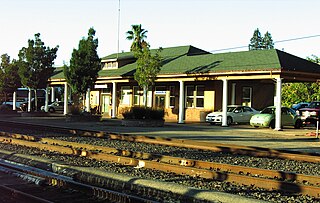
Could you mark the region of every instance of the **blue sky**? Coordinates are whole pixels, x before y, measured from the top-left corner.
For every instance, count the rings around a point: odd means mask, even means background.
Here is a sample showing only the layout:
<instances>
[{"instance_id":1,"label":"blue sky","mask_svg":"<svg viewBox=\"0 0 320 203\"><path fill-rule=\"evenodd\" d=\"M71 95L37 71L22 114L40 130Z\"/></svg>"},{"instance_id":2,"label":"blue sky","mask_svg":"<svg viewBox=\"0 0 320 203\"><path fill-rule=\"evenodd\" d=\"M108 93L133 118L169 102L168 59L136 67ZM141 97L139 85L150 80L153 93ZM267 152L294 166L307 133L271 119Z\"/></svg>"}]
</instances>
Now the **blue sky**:
<instances>
[{"instance_id":1,"label":"blue sky","mask_svg":"<svg viewBox=\"0 0 320 203\"><path fill-rule=\"evenodd\" d=\"M274 41L278 41L311 36L320 35L319 16L320 1L315 0L190 0L120 0L119 51L129 51L131 42L126 39L126 31L130 30L132 24L141 24L144 29L148 30L147 41L151 44L151 48L180 46L185 45L192 45L208 51L244 46L248 45L255 29L259 28L262 35L267 31L271 33ZM87 36L88 28L93 27L96 31L96 36L99 40L98 54L100 58L118 51L118 18L119 0L0 0L0 55L7 53L11 58L16 58L20 49L27 45L28 39L33 39L35 33L40 33L42 41L48 46L53 47L60 45L55 62L56 66L62 65L69 62L73 48L77 48L80 39ZM298 56L304 58L313 54L319 56L320 36L311 38L279 43L274 44L276 48ZM246 47L241 49L232 49L224 51L237 51L248 50Z\"/></svg>"}]
</instances>

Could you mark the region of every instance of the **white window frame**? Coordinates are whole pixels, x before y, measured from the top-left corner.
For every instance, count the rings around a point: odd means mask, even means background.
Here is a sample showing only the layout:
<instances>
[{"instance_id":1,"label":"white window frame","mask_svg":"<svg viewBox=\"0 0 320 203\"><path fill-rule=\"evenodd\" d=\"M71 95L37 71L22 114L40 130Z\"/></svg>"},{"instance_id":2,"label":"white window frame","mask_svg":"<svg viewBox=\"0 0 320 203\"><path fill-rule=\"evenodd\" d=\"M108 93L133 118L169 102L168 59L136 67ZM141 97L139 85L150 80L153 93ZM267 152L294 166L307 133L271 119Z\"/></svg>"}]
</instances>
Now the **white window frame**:
<instances>
[{"instance_id":1,"label":"white window frame","mask_svg":"<svg viewBox=\"0 0 320 203\"><path fill-rule=\"evenodd\" d=\"M130 100L131 96L131 93L132 89L131 91L130 86L121 86L121 98L120 102L122 105L126 105L130 106L131 104ZM124 102L125 101L127 102Z\"/></svg>"}]
</instances>

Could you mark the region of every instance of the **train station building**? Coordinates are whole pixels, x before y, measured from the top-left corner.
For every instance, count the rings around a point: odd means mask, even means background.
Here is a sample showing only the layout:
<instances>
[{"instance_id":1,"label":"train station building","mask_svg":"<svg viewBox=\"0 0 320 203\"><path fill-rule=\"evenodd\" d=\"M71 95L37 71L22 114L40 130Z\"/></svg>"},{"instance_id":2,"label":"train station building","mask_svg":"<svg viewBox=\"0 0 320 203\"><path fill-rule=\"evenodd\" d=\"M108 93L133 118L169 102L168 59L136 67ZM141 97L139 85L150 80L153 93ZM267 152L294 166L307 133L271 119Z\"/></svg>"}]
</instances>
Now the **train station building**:
<instances>
[{"instance_id":1,"label":"train station building","mask_svg":"<svg viewBox=\"0 0 320 203\"><path fill-rule=\"evenodd\" d=\"M284 82L317 82L320 78L320 65L276 49L266 50L256 50L213 54L192 46L180 46L178 47L164 48L161 53L163 59L161 70L156 79L155 85L147 92L147 103L149 107L161 108L165 109L165 120L174 120L181 124L187 121L203 121L207 112L222 109L226 116L227 105L236 104L250 106L258 110L274 104L280 117L281 97L281 87ZM143 92L134 79L134 75L137 64L132 52L116 53L102 58L102 69L99 74L95 87L89 93L91 107L96 107L100 113L107 117L115 118L120 117L122 112L130 107L143 105ZM58 68L49 81L49 87L64 86L66 90L69 90L62 70ZM276 127L280 128L280 118L276 117L279 121ZM68 93L64 90L66 99ZM227 120L222 120L224 126Z\"/></svg>"}]
</instances>

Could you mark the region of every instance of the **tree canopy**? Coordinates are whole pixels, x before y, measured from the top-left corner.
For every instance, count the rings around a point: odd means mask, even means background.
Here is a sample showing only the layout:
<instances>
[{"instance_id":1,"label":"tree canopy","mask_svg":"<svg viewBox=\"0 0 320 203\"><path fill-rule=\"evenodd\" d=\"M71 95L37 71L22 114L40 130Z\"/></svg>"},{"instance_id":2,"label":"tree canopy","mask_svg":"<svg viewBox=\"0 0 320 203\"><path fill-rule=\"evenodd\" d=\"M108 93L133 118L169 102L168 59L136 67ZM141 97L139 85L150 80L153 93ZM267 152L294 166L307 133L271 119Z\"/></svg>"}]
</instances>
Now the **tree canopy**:
<instances>
[{"instance_id":1,"label":"tree canopy","mask_svg":"<svg viewBox=\"0 0 320 203\"><path fill-rule=\"evenodd\" d=\"M133 41L131 47L130 46L130 51L141 50L144 48L145 48L149 45L148 44L145 40L147 37L147 35L146 35L148 31L142 28L141 24L138 25L132 25L132 30L130 30L126 32L128 41L129 40L131 40Z\"/></svg>"},{"instance_id":2,"label":"tree canopy","mask_svg":"<svg viewBox=\"0 0 320 203\"><path fill-rule=\"evenodd\" d=\"M87 38L82 38L79 42L78 49L73 49L72 56L70 60L70 66L64 65L64 74L68 83L71 87L74 93L79 94L85 94L88 88L92 88L98 76L98 73L101 69L101 64L100 59L97 53L98 39L94 38L96 31L91 27L88 32Z\"/></svg>"},{"instance_id":3,"label":"tree canopy","mask_svg":"<svg viewBox=\"0 0 320 203\"><path fill-rule=\"evenodd\" d=\"M154 85L155 80L157 75L159 72L162 65L161 62L161 58L160 53L162 50L162 48L159 48L154 55L152 55L150 49L147 47L140 52L136 52L135 55L137 58L137 68L135 73L134 74L134 79L138 82L139 86L143 88L147 88L150 86Z\"/></svg>"},{"instance_id":4,"label":"tree canopy","mask_svg":"<svg viewBox=\"0 0 320 203\"><path fill-rule=\"evenodd\" d=\"M148 31L141 28L141 24L139 25L132 25L132 30L127 32L127 40L133 40L130 50L134 53L135 58L137 58L137 66L136 71L134 74L134 78L138 84L143 90L144 106L147 106L147 91L150 86L154 85L156 77L159 72L162 65L161 60L160 52L162 51L162 47L155 51L157 52L153 56L149 48L151 46L143 39L147 38L146 34Z\"/></svg>"},{"instance_id":5,"label":"tree canopy","mask_svg":"<svg viewBox=\"0 0 320 203\"><path fill-rule=\"evenodd\" d=\"M320 101L320 82L311 83L305 82L303 83L287 83L283 84L282 89L282 104L286 106L290 107L294 104L302 102ZM312 57L307 57L307 60L319 64L320 60L320 58L314 55L310 56Z\"/></svg>"},{"instance_id":6,"label":"tree canopy","mask_svg":"<svg viewBox=\"0 0 320 203\"><path fill-rule=\"evenodd\" d=\"M11 63L10 58L11 57L6 54L3 54L2 56L1 54L0 75L0 92L4 94L6 101L6 95L10 93L12 93L19 87L21 87L21 80L18 74L18 66L15 60L14 59Z\"/></svg>"},{"instance_id":7,"label":"tree canopy","mask_svg":"<svg viewBox=\"0 0 320 203\"><path fill-rule=\"evenodd\" d=\"M53 67L54 61L57 55L56 54L58 50L58 45L54 48L46 47L40 38L40 33L34 34L35 40L28 39L28 47L24 47L20 50L18 55L19 57L18 63L19 67L19 75L21 79L21 83L26 87L33 89L45 88L47 86L47 82L50 77L54 71L55 68Z\"/></svg>"},{"instance_id":8,"label":"tree canopy","mask_svg":"<svg viewBox=\"0 0 320 203\"><path fill-rule=\"evenodd\" d=\"M264 37L262 37L260 32L258 28L254 31L253 36L250 40L249 49L250 50L268 49L273 49L274 47L274 45L272 37L270 33L268 32L265 33Z\"/></svg>"}]
</instances>

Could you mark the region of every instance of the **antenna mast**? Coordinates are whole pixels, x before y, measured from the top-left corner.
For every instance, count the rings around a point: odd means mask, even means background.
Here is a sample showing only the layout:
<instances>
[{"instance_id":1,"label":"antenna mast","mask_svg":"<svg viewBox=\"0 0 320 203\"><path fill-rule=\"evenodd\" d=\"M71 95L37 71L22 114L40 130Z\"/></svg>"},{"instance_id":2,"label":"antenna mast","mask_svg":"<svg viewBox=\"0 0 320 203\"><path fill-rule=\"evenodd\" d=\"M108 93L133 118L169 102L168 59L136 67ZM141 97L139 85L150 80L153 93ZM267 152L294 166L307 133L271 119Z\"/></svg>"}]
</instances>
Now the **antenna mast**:
<instances>
[{"instance_id":1,"label":"antenna mast","mask_svg":"<svg viewBox=\"0 0 320 203\"><path fill-rule=\"evenodd\" d=\"M119 49L119 41L120 27L120 0L119 0L118 13L118 33L117 48L117 59L118 61Z\"/></svg>"}]
</instances>

